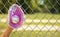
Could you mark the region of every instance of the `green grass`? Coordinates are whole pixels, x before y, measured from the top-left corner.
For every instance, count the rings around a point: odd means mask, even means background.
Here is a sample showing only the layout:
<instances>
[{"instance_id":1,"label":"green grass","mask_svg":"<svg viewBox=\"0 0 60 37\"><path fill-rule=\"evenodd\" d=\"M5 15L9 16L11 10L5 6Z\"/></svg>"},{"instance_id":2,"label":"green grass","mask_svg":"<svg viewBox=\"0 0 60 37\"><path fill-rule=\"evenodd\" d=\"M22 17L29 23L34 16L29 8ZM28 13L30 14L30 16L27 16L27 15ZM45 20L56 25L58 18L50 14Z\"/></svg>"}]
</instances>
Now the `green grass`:
<instances>
[{"instance_id":1,"label":"green grass","mask_svg":"<svg viewBox=\"0 0 60 37\"><path fill-rule=\"evenodd\" d=\"M43 20L44 19L49 20L53 19L56 20L60 20L60 14L55 14L43 13L35 13L33 14L25 14L26 18L27 19L36 20L34 19ZM52 25L56 26L60 26L60 23L57 22L55 23L46 22L48 23L37 22L39 23L29 22L31 23L24 22L23 26L24 25L48 25L48 26ZM4 29L9 25L7 23L0 22L0 29ZM7 14L0 14L0 19L7 19Z\"/></svg>"},{"instance_id":2,"label":"green grass","mask_svg":"<svg viewBox=\"0 0 60 37\"><path fill-rule=\"evenodd\" d=\"M0 31L0 36L3 32Z\"/></svg>"},{"instance_id":3,"label":"green grass","mask_svg":"<svg viewBox=\"0 0 60 37\"><path fill-rule=\"evenodd\" d=\"M16 31L11 33L10 37L60 37L60 31L27 31L21 30L23 31ZM60 14L54 14L42 13L37 13L33 14L25 14L26 18L27 19L31 19L32 20L37 19L41 20L45 19L50 20L52 19L56 20L54 19L59 20L60 20ZM60 23L56 22L57 23L49 23L51 22L46 23L38 22L40 23L29 22L31 23L24 22L23 26L24 25L49 25L60 26L59 23L60 25ZM0 31L2 29L6 29L8 25L8 23L6 23L0 22ZM2 19L6 19L7 18L7 14L0 14L0 18ZM2 33L3 32L0 32L0 36Z\"/></svg>"},{"instance_id":4,"label":"green grass","mask_svg":"<svg viewBox=\"0 0 60 37\"><path fill-rule=\"evenodd\" d=\"M8 24L6 23L4 23L0 22L0 30L3 29L7 28Z\"/></svg>"},{"instance_id":5,"label":"green grass","mask_svg":"<svg viewBox=\"0 0 60 37\"><path fill-rule=\"evenodd\" d=\"M23 31L16 31L11 33L10 36L11 37L60 37L60 31L27 31L21 30ZM2 33L3 32L0 32L0 36Z\"/></svg>"},{"instance_id":6,"label":"green grass","mask_svg":"<svg viewBox=\"0 0 60 37\"><path fill-rule=\"evenodd\" d=\"M37 25L44 26L42 25L52 26L52 25L56 26L60 26L60 23L57 22L53 23L48 22L44 23L40 22L36 23L37 22L33 23L35 22L28 22L30 23L26 22L22 25Z\"/></svg>"},{"instance_id":7,"label":"green grass","mask_svg":"<svg viewBox=\"0 0 60 37\"><path fill-rule=\"evenodd\" d=\"M26 14L26 19L40 19L40 20L44 19L51 20L49 19L54 19L59 20L60 16L60 14L55 14L43 13L37 13L33 14Z\"/></svg>"},{"instance_id":8,"label":"green grass","mask_svg":"<svg viewBox=\"0 0 60 37\"><path fill-rule=\"evenodd\" d=\"M2 19L6 19L7 18L7 14L0 14L0 18Z\"/></svg>"},{"instance_id":9,"label":"green grass","mask_svg":"<svg viewBox=\"0 0 60 37\"><path fill-rule=\"evenodd\" d=\"M31 30L33 31L27 31L23 30L21 31L16 31L11 33L10 36L11 37L54 37L52 36L56 37L59 37L60 35L60 31L35 31ZM7 23L0 23L0 30L2 29L6 29L8 25ZM4 32L2 32L0 31L0 35ZM54 23L54 25L55 25L55 24Z\"/></svg>"},{"instance_id":10,"label":"green grass","mask_svg":"<svg viewBox=\"0 0 60 37\"><path fill-rule=\"evenodd\" d=\"M33 31L27 31L23 30L21 31L16 31L11 33L10 36L11 37L60 37L60 31L35 31L31 30ZM53 19L56 20L60 20L60 14L55 14L43 13L35 13L33 14L25 14L25 18L28 19L35 20L33 19L43 20L44 19L49 20ZM22 25L42 25L40 26L45 25L49 25L60 26L60 23L56 22L57 23L49 23L51 22L45 23L40 22L36 23L32 22L28 23L26 22ZM8 24L9 23L6 23L0 22L0 30L2 29L2 30L7 28ZM7 19L7 14L0 14L0 19ZM0 36L3 32L0 31L0 32Z\"/></svg>"},{"instance_id":11,"label":"green grass","mask_svg":"<svg viewBox=\"0 0 60 37\"><path fill-rule=\"evenodd\" d=\"M36 13L32 14L25 14L25 18L28 19L33 19L31 20L35 19L39 19L40 20L45 19L49 20L53 19L60 20L60 14L56 14L44 13ZM0 14L0 18L7 18L7 14Z\"/></svg>"},{"instance_id":12,"label":"green grass","mask_svg":"<svg viewBox=\"0 0 60 37\"><path fill-rule=\"evenodd\" d=\"M21 30L23 31L16 31L11 33L10 36L11 37L60 37L60 31L27 31ZM1 34L2 34L2 33L1 32Z\"/></svg>"},{"instance_id":13,"label":"green grass","mask_svg":"<svg viewBox=\"0 0 60 37\"><path fill-rule=\"evenodd\" d=\"M32 22L28 23L26 22L22 25L37 25L44 26L44 25L48 26L52 26L52 25L56 26L60 26L60 23L56 23L58 22L54 23L48 23L50 22L46 23L40 23L42 22L36 23ZM4 29L7 28L8 24L9 23L4 23L0 22L0 29Z\"/></svg>"}]
</instances>

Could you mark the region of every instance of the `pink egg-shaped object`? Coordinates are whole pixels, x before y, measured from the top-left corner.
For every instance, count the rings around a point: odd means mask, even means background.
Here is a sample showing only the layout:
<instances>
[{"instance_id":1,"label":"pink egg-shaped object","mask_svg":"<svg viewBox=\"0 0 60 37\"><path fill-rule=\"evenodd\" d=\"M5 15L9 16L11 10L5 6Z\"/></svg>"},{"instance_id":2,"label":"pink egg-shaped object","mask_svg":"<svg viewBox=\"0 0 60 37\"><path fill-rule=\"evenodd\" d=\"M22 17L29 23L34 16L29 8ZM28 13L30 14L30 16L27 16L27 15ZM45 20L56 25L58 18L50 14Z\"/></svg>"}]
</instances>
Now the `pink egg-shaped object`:
<instances>
[{"instance_id":1,"label":"pink egg-shaped object","mask_svg":"<svg viewBox=\"0 0 60 37\"><path fill-rule=\"evenodd\" d=\"M10 27L14 28L18 28L21 27L24 21L24 13L22 9L21 10L21 6L16 5L18 4L14 4L9 8L8 13L8 20Z\"/></svg>"}]
</instances>

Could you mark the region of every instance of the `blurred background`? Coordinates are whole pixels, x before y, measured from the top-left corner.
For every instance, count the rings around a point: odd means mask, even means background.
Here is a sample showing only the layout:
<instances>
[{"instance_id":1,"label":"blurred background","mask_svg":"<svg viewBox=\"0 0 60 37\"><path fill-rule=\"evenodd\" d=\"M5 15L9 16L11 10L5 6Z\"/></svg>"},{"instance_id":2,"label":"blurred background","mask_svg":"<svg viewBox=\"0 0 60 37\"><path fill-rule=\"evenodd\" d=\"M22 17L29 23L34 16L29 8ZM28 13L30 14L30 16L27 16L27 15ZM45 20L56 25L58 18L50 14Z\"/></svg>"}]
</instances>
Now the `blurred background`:
<instances>
[{"instance_id":1,"label":"blurred background","mask_svg":"<svg viewBox=\"0 0 60 37\"><path fill-rule=\"evenodd\" d=\"M21 6L23 11L24 11L25 17L25 21L22 27L18 28L18 29L13 31L10 35L10 37L60 37L60 0L0 0L0 35L3 33L8 26L8 22L7 21L8 17L8 13L9 7L13 4L17 4Z\"/></svg>"}]
</instances>

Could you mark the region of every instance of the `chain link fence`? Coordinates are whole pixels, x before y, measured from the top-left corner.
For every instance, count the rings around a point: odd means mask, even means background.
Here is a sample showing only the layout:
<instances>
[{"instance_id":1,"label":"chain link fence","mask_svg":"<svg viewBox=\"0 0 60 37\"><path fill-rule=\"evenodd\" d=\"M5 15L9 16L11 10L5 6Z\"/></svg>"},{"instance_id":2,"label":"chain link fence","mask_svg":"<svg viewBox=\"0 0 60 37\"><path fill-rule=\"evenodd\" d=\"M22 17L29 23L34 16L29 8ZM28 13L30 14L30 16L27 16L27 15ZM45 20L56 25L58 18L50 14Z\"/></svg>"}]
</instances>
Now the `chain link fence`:
<instances>
[{"instance_id":1,"label":"chain link fence","mask_svg":"<svg viewBox=\"0 0 60 37\"><path fill-rule=\"evenodd\" d=\"M25 21L23 25L23 26L16 30L13 30L13 31L10 36L11 37L60 37L60 0L0 0L0 31L1 33L0 34L2 34L7 26L8 26L8 23L6 22L7 18L7 14L10 6L13 4L17 4L21 6L25 14Z\"/></svg>"}]
</instances>

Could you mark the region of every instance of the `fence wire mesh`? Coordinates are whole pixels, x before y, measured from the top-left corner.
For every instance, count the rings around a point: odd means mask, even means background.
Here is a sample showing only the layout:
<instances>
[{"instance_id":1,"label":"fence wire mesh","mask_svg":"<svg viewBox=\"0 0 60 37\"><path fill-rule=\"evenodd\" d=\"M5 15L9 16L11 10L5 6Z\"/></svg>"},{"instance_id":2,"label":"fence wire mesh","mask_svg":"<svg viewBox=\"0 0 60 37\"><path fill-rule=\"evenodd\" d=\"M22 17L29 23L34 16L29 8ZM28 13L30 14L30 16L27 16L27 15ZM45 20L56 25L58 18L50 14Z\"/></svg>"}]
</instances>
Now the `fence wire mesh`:
<instances>
[{"instance_id":1,"label":"fence wire mesh","mask_svg":"<svg viewBox=\"0 0 60 37\"><path fill-rule=\"evenodd\" d=\"M13 31L10 36L11 37L60 37L60 0L0 0L0 29L1 33L0 34L3 32L4 32L5 29L8 25L7 21L6 23L7 18L7 14L10 6L13 4L17 4L21 6L25 14L25 21L22 27L18 28L18 29Z\"/></svg>"}]
</instances>

